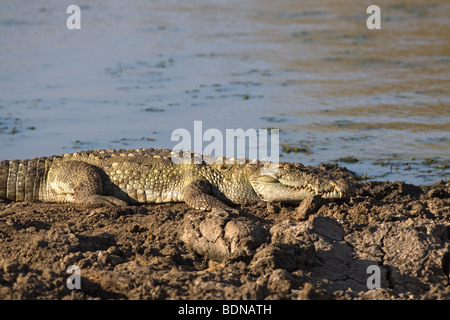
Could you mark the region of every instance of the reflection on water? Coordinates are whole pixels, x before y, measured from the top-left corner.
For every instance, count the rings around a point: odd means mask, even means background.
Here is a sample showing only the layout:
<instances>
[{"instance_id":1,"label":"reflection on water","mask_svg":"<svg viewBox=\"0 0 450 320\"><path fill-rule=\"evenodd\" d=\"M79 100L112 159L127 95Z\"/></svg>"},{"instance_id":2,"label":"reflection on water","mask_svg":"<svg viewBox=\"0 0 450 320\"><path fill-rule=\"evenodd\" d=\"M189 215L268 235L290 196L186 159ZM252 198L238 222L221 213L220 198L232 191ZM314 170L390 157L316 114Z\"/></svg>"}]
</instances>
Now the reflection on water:
<instances>
[{"instance_id":1,"label":"reflection on water","mask_svg":"<svg viewBox=\"0 0 450 320\"><path fill-rule=\"evenodd\" d=\"M448 93L450 77L450 44L448 40L450 5L447 1L383 1L381 30L367 30L366 25L368 2L355 0L315 2L290 0L272 1L133 1L133 5L114 0L81 6L82 30L68 30L65 25L69 1L46 0L37 2L11 1L1 5L0 17L0 159L26 158L96 148L173 147L176 142L170 141L172 131L177 128L193 130L193 120L203 120L203 128L281 128L282 159L312 164L334 161L370 178L426 183L449 177L450 143L450 99Z\"/></svg>"}]
</instances>

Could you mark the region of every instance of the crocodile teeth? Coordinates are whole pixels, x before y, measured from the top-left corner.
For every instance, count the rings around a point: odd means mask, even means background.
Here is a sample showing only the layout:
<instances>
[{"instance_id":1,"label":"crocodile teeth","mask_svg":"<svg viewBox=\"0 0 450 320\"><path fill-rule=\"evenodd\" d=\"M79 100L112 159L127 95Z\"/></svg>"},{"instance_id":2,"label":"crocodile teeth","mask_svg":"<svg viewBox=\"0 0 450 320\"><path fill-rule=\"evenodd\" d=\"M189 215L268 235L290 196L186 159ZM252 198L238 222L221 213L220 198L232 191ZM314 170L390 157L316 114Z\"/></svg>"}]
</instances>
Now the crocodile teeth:
<instances>
[{"instance_id":1,"label":"crocodile teeth","mask_svg":"<svg viewBox=\"0 0 450 320\"><path fill-rule=\"evenodd\" d=\"M313 188L309 186L299 186L283 185L291 190L295 190L299 191L303 190L307 190L313 194L323 196L321 197L328 198L341 198L346 196L345 193L341 192L335 187L334 187L333 191L319 191L319 189Z\"/></svg>"},{"instance_id":2,"label":"crocodile teeth","mask_svg":"<svg viewBox=\"0 0 450 320\"><path fill-rule=\"evenodd\" d=\"M332 191L323 193L323 196L327 198L341 198L345 195L343 193L336 190Z\"/></svg>"},{"instance_id":3,"label":"crocodile teeth","mask_svg":"<svg viewBox=\"0 0 450 320\"><path fill-rule=\"evenodd\" d=\"M311 188L307 186L302 187L300 186L296 186L284 185L290 189L301 191L299 190L308 190L312 192L313 192L315 191Z\"/></svg>"}]
</instances>

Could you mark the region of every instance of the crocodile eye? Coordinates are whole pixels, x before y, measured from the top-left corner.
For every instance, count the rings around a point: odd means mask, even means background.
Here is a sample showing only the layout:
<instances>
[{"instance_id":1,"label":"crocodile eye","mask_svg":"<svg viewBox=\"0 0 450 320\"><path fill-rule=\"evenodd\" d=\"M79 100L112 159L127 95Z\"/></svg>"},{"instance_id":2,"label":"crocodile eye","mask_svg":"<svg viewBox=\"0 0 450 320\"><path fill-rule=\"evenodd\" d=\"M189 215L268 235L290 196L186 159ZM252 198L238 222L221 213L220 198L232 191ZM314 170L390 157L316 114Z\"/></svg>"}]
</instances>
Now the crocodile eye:
<instances>
[{"instance_id":1,"label":"crocodile eye","mask_svg":"<svg viewBox=\"0 0 450 320\"><path fill-rule=\"evenodd\" d=\"M293 165L289 163L284 165L284 169L294 169L295 168L294 165Z\"/></svg>"},{"instance_id":2,"label":"crocodile eye","mask_svg":"<svg viewBox=\"0 0 450 320\"><path fill-rule=\"evenodd\" d=\"M217 169L221 170L225 170L227 167L225 165L221 164L220 163L217 167Z\"/></svg>"}]
</instances>

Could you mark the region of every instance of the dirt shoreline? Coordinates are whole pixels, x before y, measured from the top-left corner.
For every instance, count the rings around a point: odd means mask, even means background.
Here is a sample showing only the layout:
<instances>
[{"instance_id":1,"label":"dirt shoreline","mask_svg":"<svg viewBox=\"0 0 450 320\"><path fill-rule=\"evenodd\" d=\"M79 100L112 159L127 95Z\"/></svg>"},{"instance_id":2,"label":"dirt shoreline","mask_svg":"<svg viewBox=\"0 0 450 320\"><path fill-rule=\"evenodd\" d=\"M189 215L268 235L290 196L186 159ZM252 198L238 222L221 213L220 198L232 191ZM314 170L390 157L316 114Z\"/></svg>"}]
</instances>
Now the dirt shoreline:
<instances>
[{"instance_id":1,"label":"dirt shoreline","mask_svg":"<svg viewBox=\"0 0 450 320\"><path fill-rule=\"evenodd\" d=\"M427 190L401 182L364 182L350 199L342 200L307 199L298 206L273 203L242 206L242 213L238 215L222 212L204 213L191 209L184 203L134 206L122 208L89 208L77 205L33 203L10 203L0 200L0 299L318 299L450 299L450 182L435 183ZM69 290L65 280L71 275L65 272L70 265L77 265L81 271L81 289ZM379 270L379 289L368 289L368 282L376 284L375 276Z\"/></svg>"}]
</instances>

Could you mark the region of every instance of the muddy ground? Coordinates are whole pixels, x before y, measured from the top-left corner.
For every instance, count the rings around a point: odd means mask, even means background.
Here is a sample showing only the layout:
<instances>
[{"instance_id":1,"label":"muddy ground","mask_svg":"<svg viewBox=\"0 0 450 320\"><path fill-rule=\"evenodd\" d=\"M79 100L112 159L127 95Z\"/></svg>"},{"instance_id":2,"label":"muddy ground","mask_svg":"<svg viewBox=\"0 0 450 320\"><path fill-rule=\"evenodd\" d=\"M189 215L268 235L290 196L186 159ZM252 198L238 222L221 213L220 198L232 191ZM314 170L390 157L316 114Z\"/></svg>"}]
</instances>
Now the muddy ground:
<instances>
[{"instance_id":1,"label":"muddy ground","mask_svg":"<svg viewBox=\"0 0 450 320\"><path fill-rule=\"evenodd\" d=\"M306 199L299 206L273 203L242 206L240 215L218 211L206 213L191 209L183 203L112 208L108 207L91 208L75 205L0 202L0 299L450 299L450 182L439 182L427 189L401 182L363 182L350 199L338 200ZM81 273L81 288L69 290L65 282L70 275L66 271L70 265L78 265Z\"/></svg>"}]
</instances>

